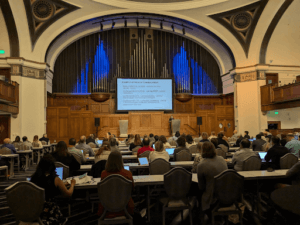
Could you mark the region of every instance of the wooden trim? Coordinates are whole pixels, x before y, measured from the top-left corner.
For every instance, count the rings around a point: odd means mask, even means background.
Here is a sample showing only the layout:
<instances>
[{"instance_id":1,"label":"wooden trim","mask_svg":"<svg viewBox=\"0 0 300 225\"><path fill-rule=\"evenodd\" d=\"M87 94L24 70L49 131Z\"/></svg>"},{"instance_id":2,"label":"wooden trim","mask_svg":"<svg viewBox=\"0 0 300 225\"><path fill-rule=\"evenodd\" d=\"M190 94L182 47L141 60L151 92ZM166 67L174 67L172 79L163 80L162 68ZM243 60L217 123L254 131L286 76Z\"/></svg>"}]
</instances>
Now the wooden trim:
<instances>
[{"instance_id":1,"label":"wooden trim","mask_svg":"<svg viewBox=\"0 0 300 225\"><path fill-rule=\"evenodd\" d=\"M266 63L266 54L269 42L276 27L283 15L294 0L285 0L285 1L277 12L269 26L266 32L262 42L260 52L260 56L259 63L264 64Z\"/></svg>"},{"instance_id":2,"label":"wooden trim","mask_svg":"<svg viewBox=\"0 0 300 225\"><path fill-rule=\"evenodd\" d=\"M16 25L12 11L10 6L8 0L1 0L0 5L4 18L8 33L10 46L10 56L17 57L19 57L20 54L19 39L17 30Z\"/></svg>"}]
</instances>

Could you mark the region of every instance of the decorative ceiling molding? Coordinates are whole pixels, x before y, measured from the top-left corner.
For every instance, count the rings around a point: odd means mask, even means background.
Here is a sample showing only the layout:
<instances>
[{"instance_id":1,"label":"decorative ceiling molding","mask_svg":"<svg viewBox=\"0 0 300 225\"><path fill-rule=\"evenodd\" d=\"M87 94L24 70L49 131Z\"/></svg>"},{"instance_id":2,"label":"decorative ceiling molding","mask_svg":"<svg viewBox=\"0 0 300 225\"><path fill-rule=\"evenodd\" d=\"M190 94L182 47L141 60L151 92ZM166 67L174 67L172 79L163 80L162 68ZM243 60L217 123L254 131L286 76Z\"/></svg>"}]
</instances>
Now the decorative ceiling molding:
<instances>
[{"instance_id":1,"label":"decorative ceiling molding","mask_svg":"<svg viewBox=\"0 0 300 225\"><path fill-rule=\"evenodd\" d=\"M212 15L209 16L218 22L230 31L235 37L239 42L243 48L247 58L248 58L249 49L253 35L255 29L258 21L265 7L269 0L264 0L239 8L225 12Z\"/></svg>"},{"instance_id":2,"label":"decorative ceiling molding","mask_svg":"<svg viewBox=\"0 0 300 225\"><path fill-rule=\"evenodd\" d=\"M76 10L80 8L60 0L23 0L25 6L28 22L32 45L32 49L34 48L35 44L38 39L46 29L59 19Z\"/></svg>"},{"instance_id":3,"label":"decorative ceiling molding","mask_svg":"<svg viewBox=\"0 0 300 225\"><path fill-rule=\"evenodd\" d=\"M266 33L265 33L260 50L260 54L259 63L262 64L266 64L266 54L269 42L276 27L283 15L294 0L285 0L285 1L277 12L269 26Z\"/></svg>"},{"instance_id":4,"label":"decorative ceiling molding","mask_svg":"<svg viewBox=\"0 0 300 225\"><path fill-rule=\"evenodd\" d=\"M2 11L7 29L9 37L10 49L10 56L13 57L18 57L20 56L19 43L19 39L15 21L13 16L11 8L9 4L8 0L1 0L0 3L0 7Z\"/></svg>"}]
</instances>

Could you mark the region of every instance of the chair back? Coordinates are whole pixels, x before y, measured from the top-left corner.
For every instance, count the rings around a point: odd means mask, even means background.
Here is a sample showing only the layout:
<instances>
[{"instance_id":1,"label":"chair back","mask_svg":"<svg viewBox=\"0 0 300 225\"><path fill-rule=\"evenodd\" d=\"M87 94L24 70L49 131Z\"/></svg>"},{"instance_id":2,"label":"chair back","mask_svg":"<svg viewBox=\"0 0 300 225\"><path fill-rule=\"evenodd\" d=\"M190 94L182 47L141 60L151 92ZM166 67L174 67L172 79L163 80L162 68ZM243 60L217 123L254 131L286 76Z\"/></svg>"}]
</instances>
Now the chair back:
<instances>
[{"instance_id":1,"label":"chair back","mask_svg":"<svg viewBox=\"0 0 300 225\"><path fill-rule=\"evenodd\" d=\"M60 162L54 162L54 163L57 169L57 167L63 167L63 179L65 179L69 177L69 167Z\"/></svg>"},{"instance_id":2,"label":"chair back","mask_svg":"<svg viewBox=\"0 0 300 225\"><path fill-rule=\"evenodd\" d=\"M192 159L192 155L189 151L185 150L182 150L178 153L176 153L176 161L191 161Z\"/></svg>"},{"instance_id":3,"label":"chair back","mask_svg":"<svg viewBox=\"0 0 300 225\"><path fill-rule=\"evenodd\" d=\"M97 147L95 143L91 142L86 145L88 145L92 148L96 148Z\"/></svg>"},{"instance_id":4,"label":"chair back","mask_svg":"<svg viewBox=\"0 0 300 225\"><path fill-rule=\"evenodd\" d=\"M21 182L18 182L6 188L5 191L9 207L15 217L16 221L28 222L32 222L39 219L41 213L42 213L45 200L45 193L44 189L39 187L33 183L25 181Z\"/></svg>"},{"instance_id":5,"label":"chair back","mask_svg":"<svg viewBox=\"0 0 300 225\"><path fill-rule=\"evenodd\" d=\"M257 156L251 156L247 158L243 161L243 163L242 170L245 171L251 171L260 170L261 168L261 158Z\"/></svg>"},{"instance_id":6,"label":"chair back","mask_svg":"<svg viewBox=\"0 0 300 225\"><path fill-rule=\"evenodd\" d=\"M42 145L47 145L47 142L45 141L41 141Z\"/></svg>"},{"instance_id":7,"label":"chair back","mask_svg":"<svg viewBox=\"0 0 300 225\"><path fill-rule=\"evenodd\" d=\"M122 211L127 208L126 207L131 197L132 187L132 181L118 174L114 174L109 176L102 180L97 184L98 189L98 193L99 199L101 203L107 211L112 212L117 212Z\"/></svg>"},{"instance_id":8,"label":"chair back","mask_svg":"<svg viewBox=\"0 0 300 225\"><path fill-rule=\"evenodd\" d=\"M166 192L170 198L176 200L180 199L185 198L188 193L189 192L192 181L192 173L188 172L188 171L181 167L177 167L172 169L164 175L164 187L166 191Z\"/></svg>"},{"instance_id":9,"label":"chair back","mask_svg":"<svg viewBox=\"0 0 300 225\"><path fill-rule=\"evenodd\" d=\"M171 168L170 163L165 160L161 158L158 158L153 161L151 163L150 161L149 168L150 175L161 175L167 173Z\"/></svg>"},{"instance_id":10,"label":"chair back","mask_svg":"<svg viewBox=\"0 0 300 225\"><path fill-rule=\"evenodd\" d=\"M100 178L101 176L102 171L106 170L105 169L106 164L107 160L101 160L99 161L95 164L92 166L91 172L91 176L93 176L93 178Z\"/></svg>"},{"instance_id":11,"label":"chair back","mask_svg":"<svg viewBox=\"0 0 300 225\"><path fill-rule=\"evenodd\" d=\"M69 152L76 160L79 164L82 164L81 158L78 154L70 152Z\"/></svg>"},{"instance_id":12,"label":"chair back","mask_svg":"<svg viewBox=\"0 0 300 225\"><path fill-rule=\"evenodd\" d=\"M17 142L13 143L14 147L19 149L21 147L18 147L22 144L20 143Z\"/></svg>"},{"instance_id":13,"label":"chair back","mask_svg":"<svg viewBox=\"0 0 300 225\"><path fill-rule=\"evenodd\" d=\"M149 156L151 152L152 151L146 151L139 155L139 158L146 157L147 157L148 161L149 160Z\"/></svg>"},{"instance_id":14,"label":"chair back","mask_svg":"<svg viewBox=\"0 0 300 225\"><path fill-rule=\"evenodd\" d=\"M36 142L32 142L32 146L35 147L39 147L39 143Z\"/></svg>"},{"instance_id":15,"label":"chair back","mask_svg":"<svg viewBox=\"0 0 300 225\"><path fill-rule=\"evenodd\" d=\"M12 154L11 150L9 148L5 147L4 147L0 149L0 154L5 155Z\"/></svg>"},{"instance_id":16,"label":"chair back","mask_svg":"<svg viewBox=\"0 0 300 225\"><path fill-rule=\"evenodd\" d=\"M298 162L298 157L291 153L288 153L286 154L282 157L280 159L280 168L283 169L289 169L295 164Z\"/></svg>"},{"instance_id":17,"label":"chair back","mask_svg":"<svg viewBox=\"0 0 300 225\"><path fill-rule=\"evenodd\" d=\"M139 148L141 148L141 146L136 146L136 147L132 149L132 153L137 153Z\"/></svg>"},{"instance_id":18,"label":"chair back","mask_svg":"<svg viewBox=\"0 0 300 225\"><path fill-rule=\"evenodd\" d=\"M216 153L218 156L222 156L225 160L226 158L226 152L220 148L216 148Z\"/></svg>"},{"instance_id":19,"label":"chair back","mask_svg":"<svg viewBox=\"0 0 300 225\"><path fill-rule=\"evenodd\" d=\"M87 154L89 154L89 150L84 148L79 149L84 151L83 152L84 156Z\"/></svg>"},{"instance_id":20,"label":"chair back","mask_svg":"<svg viewBox=\"0 0 300 225\"><path fill-rule=\"evenodd\" d=\"M197 147L197 145L193 145L189 147L189 151L191 154L195 153L199 153Z\"/></svg>"},{"instance_id":21,"label":"chair back","mask_svg":"<svg viewBox=\"0 0 300 225\"><path fill-rule=\"evenodd\" d=\"M174 140L172 140L169 142L171 146L177 146L177 142Z\"/></svg>"},{"instance_id":22,"label":"chair back","mask_svg":"<svg viewBox=\"0 0 300 225\"><path fill-rule=\"evenodd\" d=\"M18 150L30 150L30 147L24 144L20 144L18 148Z\"/></svg>"},{"instance_id":23,"label":"chair back","mask_svg":"<svg viewBox=\"0 0 300 225\"><path fill-rule=\"evenodd\" d=\"M234 170L226 170L214 177L214 192L219 202L223 205L231 205L237 201L241 201L244 187L244 177L240 175Z\"/></svg>"},{"instance_id":24,"label":"chair back","mask_svg":"<svg viewBox=\"0 0 300 225\"><path fill-rule=\"evenodd\" d=\"M223 144L218 145L219 149L220 147L226 154L228 151L228 147Z\"/></svg>"}]
</instances>

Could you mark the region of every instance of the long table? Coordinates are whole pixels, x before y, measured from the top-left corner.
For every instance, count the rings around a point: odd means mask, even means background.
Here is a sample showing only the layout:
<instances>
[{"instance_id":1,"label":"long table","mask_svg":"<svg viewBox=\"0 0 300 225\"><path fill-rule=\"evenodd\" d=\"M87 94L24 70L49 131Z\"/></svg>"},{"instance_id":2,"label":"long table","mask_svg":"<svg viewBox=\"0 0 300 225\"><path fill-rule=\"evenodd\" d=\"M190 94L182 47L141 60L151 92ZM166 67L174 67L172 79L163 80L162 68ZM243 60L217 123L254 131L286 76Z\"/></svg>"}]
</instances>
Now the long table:
<instances>
[{"instance_id":1,"label":"long table","mask_svg":"<svg viewBox=\"0 0 300 225\"><path fill-rule=\"evenodd\" d=\"M33 160L33 151L31 150L20 150L16 152L20 155L24 155L25 159L26 159L25 170L25 171L29 169L29 157L31 153L32 157Z\"/></svg>"},{"instance_id":2,"label":"long table","mask_svg":"<svg viewBox=\"0 0 300 225\"><path fill-rule=\"evenodd\" d=\"M10 159L9 164L10 162L10 177L13 177L14 175L14 158L17 158L18 162L18 172L20 171L20 167L19 154L7 154L5 155L1 155L2 158L8 158Z\"/></svg>"}]
</instances>

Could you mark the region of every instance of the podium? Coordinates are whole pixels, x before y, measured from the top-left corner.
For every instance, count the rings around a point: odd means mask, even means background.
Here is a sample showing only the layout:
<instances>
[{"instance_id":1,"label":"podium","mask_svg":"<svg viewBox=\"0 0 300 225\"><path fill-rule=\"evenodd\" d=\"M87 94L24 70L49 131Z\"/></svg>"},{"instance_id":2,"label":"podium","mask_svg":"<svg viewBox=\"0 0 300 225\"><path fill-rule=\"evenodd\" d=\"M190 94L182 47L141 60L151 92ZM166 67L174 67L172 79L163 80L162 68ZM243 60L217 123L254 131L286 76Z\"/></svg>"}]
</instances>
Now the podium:
<instances>
[{"instance_id":1,"label":"podium","mask_svg":"<svg viewBox=\"0 0 300 225\"><path fill-rule=\"evenodd\" d=\"M120 136L118 137L123 137L127 138L128 136L128 120L119 120Z\"/></svg>"},{"instance_id":2,"label":"podium","mask_svg":"<svg viewBox=\"0 0 300 225\"><path fill-rule=\"evenodd\" d=\"M173 120L172 120L171 124L172 128L171 126L172 132L172 136L174 136L176 132L176 131L180 131L181 120L179 119L175 119Z\"/></svg>"}]
</instances>

